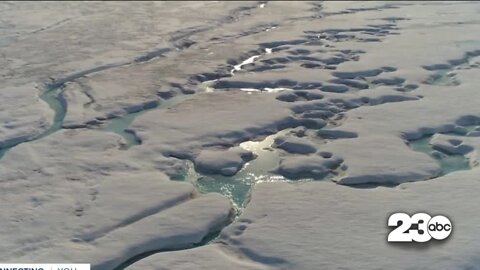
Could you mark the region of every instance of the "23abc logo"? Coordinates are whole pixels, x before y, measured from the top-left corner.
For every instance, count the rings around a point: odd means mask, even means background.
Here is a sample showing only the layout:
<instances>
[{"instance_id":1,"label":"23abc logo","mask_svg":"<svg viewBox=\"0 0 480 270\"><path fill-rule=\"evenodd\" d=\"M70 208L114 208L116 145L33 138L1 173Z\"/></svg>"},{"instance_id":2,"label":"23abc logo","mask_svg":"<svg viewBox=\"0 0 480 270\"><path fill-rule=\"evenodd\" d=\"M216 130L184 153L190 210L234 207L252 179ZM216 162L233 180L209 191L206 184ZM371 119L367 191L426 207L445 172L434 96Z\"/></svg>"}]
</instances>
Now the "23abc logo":
<instances>
[{"instance_id":1,"label":"23abc logo","mask_svg":"<svg viewBox=\"0 0 480 270\"><path fill-rule=\"evenodd\" d=\"M410 217L407 213L394 213L389 217L387 226L392 227L397 227L389 233L387 240L389 242L427 242L432 239L441 240L446 239L451 233L453 228L450 220L446 216L439 215L432 217L425 213L417 213Z\"/></svg>"}]
</instances>

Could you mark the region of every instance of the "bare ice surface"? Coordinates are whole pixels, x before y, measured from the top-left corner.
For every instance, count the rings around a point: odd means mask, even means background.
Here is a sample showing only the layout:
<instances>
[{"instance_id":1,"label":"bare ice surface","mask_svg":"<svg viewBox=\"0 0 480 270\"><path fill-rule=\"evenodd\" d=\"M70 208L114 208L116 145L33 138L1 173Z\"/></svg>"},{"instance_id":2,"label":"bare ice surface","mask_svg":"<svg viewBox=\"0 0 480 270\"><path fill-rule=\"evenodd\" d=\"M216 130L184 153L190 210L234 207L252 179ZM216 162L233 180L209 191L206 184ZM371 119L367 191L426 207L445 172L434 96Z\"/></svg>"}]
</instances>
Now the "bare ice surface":
<instances>
[{"instance_id":1,"label":"bare ice surface","mask_svg":"<svg viewBox=\"0 0 480 270\"><path fill-rule=\"evenodd\" d=\"M226 269L326 269L480 269L478 234L480 123L480 38L479 3L472 1L453 2L415 1L234 2L220 1L190 2L0 2L0 262L88 262L96 270L131 269ZM447 241L422 245L391 245L386 242L388 215L398 211L448 215L456 229Z\"/></svg>"}]
</instances>

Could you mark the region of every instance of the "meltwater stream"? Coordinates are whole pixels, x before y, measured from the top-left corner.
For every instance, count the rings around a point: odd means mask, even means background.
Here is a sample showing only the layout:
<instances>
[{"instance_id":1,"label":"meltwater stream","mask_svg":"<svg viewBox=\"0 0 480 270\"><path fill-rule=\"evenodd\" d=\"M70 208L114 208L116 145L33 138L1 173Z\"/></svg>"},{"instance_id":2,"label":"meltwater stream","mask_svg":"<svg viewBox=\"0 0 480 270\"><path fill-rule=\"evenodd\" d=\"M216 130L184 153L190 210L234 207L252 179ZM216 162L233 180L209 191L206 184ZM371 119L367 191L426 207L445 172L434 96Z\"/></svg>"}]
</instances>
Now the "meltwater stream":
<instances>
[{"instance_id":1,"label":"meltwater stream","mask_svg":"<svg viewBox=\"0 0 480 270\"><path fill-rule=\"evenodd\" d=\"M158 108L167 108L175 105L188 98L188 95L179 95L167 100L165 100L158 106L146 107L139 111L130 113L102 121L98 126L87 127L84 129L94 129L106 132L112 132L118 134L125 140L124 149L127 149L132 146L141 144L141 141L129 127L136 117L150 110ZM50 135L54 133L62 128L66 113L66 103L59 94L62 88L61 86L59 87L47 87L45 91L40 95L40 99L47 103L54 113L54 117L52 125L48 129L37 135L18 143L5 148L0 149L0 160L9 150L22 143L38 140Z\"/></svg>"},{"instance_id":2,"label":"meltwater stream","mask_svg":"<svg viewBox=\"0 0 480 270\"><path fill-rule=\"evenodd\" d=\"M125 148L128 148L132 146L141 144L141 141L129 128L130 125L136 117L146 112L146 110L128 114L121 117L117 117L106 121L101 127L100 130L109 132L113 132L123 137L125 141Z\"/></svg>"},{"instance_id":3,"label":"meltwater stream","mask_svg":"<svg viewBox=\"0 0 480 270\"><path fill-rule=\"evenodd\" d=\"M40 95L40 99L47 103L54 112L54 117L52 125L46 130L41 133L26 140L10 146L2 149L0 149L0 159L11 149L19 144L40 139L50 135L60 129L61 129L66 112L66 108L64 104L58 97L59 92L61 88L53 87L47 87L45 91Z\"/></svg>"},{"instance_id":4,"label":"meltwater stream","mask_svg":"<svg viewBox=\"0 0 480 270\"><path fill-rule=\"evenodd\" d=\"M160 105L148 107L136 112L129 113L121 116L106 120L100 125L99 130L107 132L112 132L117 134L123 137L125 141L124 149L127 149L132 146L142 144L141 140L135 135L134 131L129 128L131 124L135 119L137 117L151 110L160 108L164 109L169 108L185 100L190 96L187 95L179 95L163 101Z\"/></svg>"}]
</instances>

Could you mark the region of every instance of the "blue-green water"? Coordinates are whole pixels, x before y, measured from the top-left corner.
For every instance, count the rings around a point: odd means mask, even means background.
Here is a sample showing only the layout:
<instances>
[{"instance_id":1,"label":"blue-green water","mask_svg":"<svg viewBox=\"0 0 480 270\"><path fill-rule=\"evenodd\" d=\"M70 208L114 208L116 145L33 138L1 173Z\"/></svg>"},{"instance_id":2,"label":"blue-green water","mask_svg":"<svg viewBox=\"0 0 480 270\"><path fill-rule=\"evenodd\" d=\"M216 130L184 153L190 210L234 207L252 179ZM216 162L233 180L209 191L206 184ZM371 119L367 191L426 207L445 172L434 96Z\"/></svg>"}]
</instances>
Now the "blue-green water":
<instances>
[{"instance_id":1,"label":"blue-green water","mask_svg":"<svg viewBox=\"0 0 480 270\"><path fill-rule=\"evenodd\" d=\"M63 124L66 113L66 109L65 102L61 100L59 93L63 90L61 86L55 88L49 87L40 95L40 99L47 103L54 113L54 117L52 125L46 130L35 136L17 144L1 149L0 150L0 159L12 148L21 143L37 140L50 135L61 129ZM141 142L135 135L133 131L129 130L129 127L135 118L147 111L158 107L149 107L137 112L125 114L125 115L104 121L99 130L109 132L113 132L123 137L125 141L125 148L140 144ZM163 101L160 107L167 108L174 106L189 97L186 95L180 95L167 100Z\"/></svg>"},{"instance_id":2,"label":"blue-green water","mask_svg":"<svg viewBox=\"0 0 480 270\"><path fill-rule=\"evenodd\" d=\"M37 135L24 141L14 145L1 149L0 150L0 159L12 148L21 143L40 139L44 137L48 136L62 128L61 127L66 113L66 109L63 103L59 98L58 93L59 95L60 88L48 88L39 96L43 101L48 104L50 108L54 111L54 117L52 125L48 129Z\"/></svg>"},{"instance_id":3,"label":"blue-green water","mask_svg":"<svg viewBox=\"0 0 480 270\"><path fill-rule=\"evenodd\" d=\"M60 88L48 88L40 97L43 101L47 103L54 113L54 118L52 126L40 135L31 140L40 139L49 135L61 129L65 116L66 112L66 108L63 102L59 98Z\"/></svg>"},{"instance_id":4,"label":"blue-green water","mask_svg":"<svg viewBox=\"0 0 480 270\"><path fill-rule=\"evenodd\" d=\"M159 108L163 108L163 109L172 107L183 101L189 97L186 95L180 95L164 101L158 106L149 107L137 112L130 113L104 121L100 129L100 130L108 132L112 132L117 134L123 137L125 141L125 150L132 146L141 144L141 141L129 127L136 117L137 117L148 111Z\"/></svg>"},{"instance_id":5,"label":"blue-green water","mask_svg":"<svg viewBox=\"0 0 480 270\"><path fill-rule=\"evenodd\" d=\"M125 141L125 147L128 148L132 146L141 144L140 139L131 131L128 128L135 118L144 113L146 111L142 111L138 112L132 113L126 115L108 120L105 123L101 128L101 130L115 133L123 137Z\"/></svg>"},{"instance_id":6,"label":"blue-green water","mask_svg":"<svg viewBox=\"0 0 480 270\"><path fill-rule=\"evenodd\" d=\"M411 148L416 151L428 154L430 156L437 161L440 166L442 170L441 175L444 175L456 171L462 170L466 170L470 169L469 160L462 155L454 155L442 154L438 156L432 154L435 150L431 144L430 145L431 136L412 141L409 143Z\"/></svg>"},{"instance_id":7,"label":"blue-green water","mask_svg":"<svg viewBox=\"0 0 480 270\"><path fill-rule=\"evenodd\" d=\"M258 142L250 141L240 144L241 147L252 152L256 155L255 159L247 163L238 173L233 176L209 175L201 175L195 172L193 164L188 161L188 171L184 180L192 182L199 191L203 193L216 192L222 194L231 199L237 208L243 208L248 200L251 188L256 184L262 182L290 181L283 177L270 172L278 166L280 160L279 151L271 147L275 137L286 132L284 131L267 137L263 140Z\"/></svg>"},{"instance_id":8,"label":"blue-green water","mask_svg":"<svg viewBox=\"0 0 480 270\"><path fill-rule=\"evenodd\" d=\"M186 175L178 180L191 182L195 186L197 190L203 193L215 192L222 194L231 200L239 212L244 208L249 201L250 192L256 184L264 182L283 182L298 183L312 181L316 181L310 178L291 180L272 172L279 165L283 151L272 147L273 142L276 137L284 135L291 130L287 129L267 137L261 141L248 141L240 144L241 147L256 154L256 158L247 163L238 173L232 176L212 175L202 175L196 172L192 162L186 160L188 168ZM334 174L330 174L321 180L331 179Z\"/></svg>"},{"instance_id":9,"label":"blue-green water","mask_svg":"<svg viewBox=\"0 0 480 270\"><path fill-rule=\"evenodd\" d=\"M459 83L455 77L455 72L454 74L453 69L444 69L446 70L441 70L437 71L429 77L429 79L425 82L428 84L434 85L449 86L454 86L459 85Z\"/></svg>"},{"instance_id":10,"label":"blue-green water","mask_svg":"<svg viewBox=\"0 0 480 270\"><path fill-rule=\"evenodd\" d=\"M8 150L8 148L3 148L5 149L0 149L0 160Z\"/></svg>"}]
</instances>

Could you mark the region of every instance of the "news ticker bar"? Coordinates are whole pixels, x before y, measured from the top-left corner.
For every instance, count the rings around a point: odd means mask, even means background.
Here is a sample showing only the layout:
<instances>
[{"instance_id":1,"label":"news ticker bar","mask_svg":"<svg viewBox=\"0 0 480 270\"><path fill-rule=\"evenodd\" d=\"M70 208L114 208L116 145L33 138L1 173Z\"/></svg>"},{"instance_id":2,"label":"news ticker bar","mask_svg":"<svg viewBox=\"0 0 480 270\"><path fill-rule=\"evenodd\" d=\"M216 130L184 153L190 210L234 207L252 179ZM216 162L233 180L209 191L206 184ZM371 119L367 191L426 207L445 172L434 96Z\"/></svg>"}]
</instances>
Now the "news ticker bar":
<instances>
[{"instance_id":1,"label":"news ticker bar","mask_svg":"<svg viewBox=\"0 0 480 270\"><path fill-rule=\"evenodd\" d=\"M0 263L0 270L90 270L90 264L4 264Z\"/></svg>"}]
</instances>

